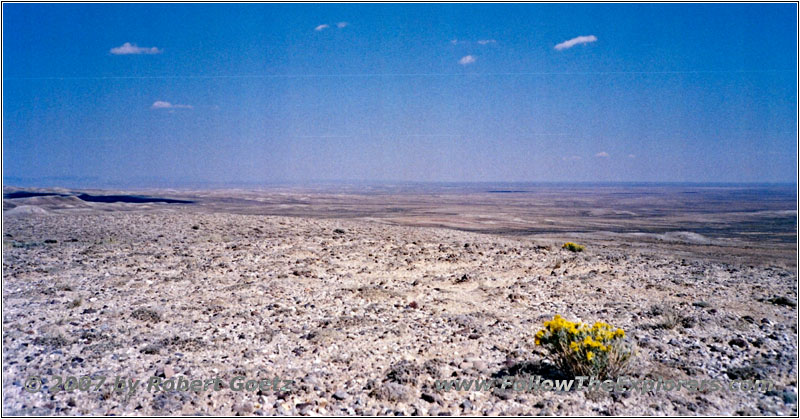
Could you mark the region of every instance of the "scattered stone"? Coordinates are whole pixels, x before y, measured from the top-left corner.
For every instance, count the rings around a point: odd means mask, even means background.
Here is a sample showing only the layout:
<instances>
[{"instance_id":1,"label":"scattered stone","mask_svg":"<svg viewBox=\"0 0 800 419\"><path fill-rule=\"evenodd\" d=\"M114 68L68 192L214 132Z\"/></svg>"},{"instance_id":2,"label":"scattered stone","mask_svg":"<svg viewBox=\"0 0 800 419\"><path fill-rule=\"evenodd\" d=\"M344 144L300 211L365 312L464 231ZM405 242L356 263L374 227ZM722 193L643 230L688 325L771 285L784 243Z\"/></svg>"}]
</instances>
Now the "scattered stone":
<instances>
[{"instance_id":1,"label":"scattered stone","mask_svg":"<svg viewBox=\"0 0 800 419\"><path fill-rule=\"evenodd\" d=\"M427 402L431 403L435 403L437 401L436 400L435 396L428 393L422 393L421 395L421 399Z\"/></svg>"},{"instance_id":2,"label":"scattered stone","mask_svg":"<svg viewBox=\"0 0 800 419\"><path fill-rule=\"evenodd\" d=\"M369 393L370 397L377 398L375 399L391 402L404 402L409 400L409 390L404 386L394 382L386 382L376 385Z\"/></svg>"},{"instance_id":3,"label":"scattered stone","mask_svg":"<svg viewBox=\"0 0 800 419\"><path fill-rule=\"evenodd\" d=\"M729 345L733 347L747 348L748 346L747 342L743 339L739 338L734 338L729 341Z\"/></svg>"},{"instance_id":4,"label":"scattered stone","mask_svg":"<svg viewBox=\"0 0 800 419\"><path fill-rule=\"evenodd\" d=\"M161 321L161 317L158 312L151 309L145 308L138 308L131 313L131 317L138 320L155 323Z\"/></svg>"},{"instance_id":5,"label":"scattered stone","mask_svg":"<svg viewBox=\"0 0 800 419\"><path fill-rule=\"evenodd\" d=\"M236 414L240 416L243 416L252 412L253 412L254 407L252 403L248 402L243 402L245 403L238 403L234 405L234 409L233 409Z\"/></svg>"},{"instance_id":6,"label":"scattered stone","mask_svg":"<svg viewBox=\"0 0 800 419\"><path fill-rule=\"evenodd\" d=\"M779 297L774 297L767 300L773 304L778 305L785 306L793 308L797 306L797 302L784 296L777 296Z\"/></svg>"},{"instance_id":7,"label":"scattered stone","mask_svg":"<svg viewBox=\"0 0 800 419\"><path fill-rule=\"evenodd\" d=\"M551 240L535 236L504 236L452 230L388 225L395 219L376 221L233 214L199 206L187 214L173 208L75 212L57 210L45 217L9 219L3 226L18 242L36 245L15 247L9 237L4 248L3 291L4 413L11 415L309 415L460 414L651 415L686 414L719 415L741 411L764 415L796 415L797 327L792 312L783 300L753 302L758 296L795 296L796 272L786 267L744 264L741 260L772 256L760 247L739 248L737 244L650 247L647 240L631 234L622 244L584 234L579 240L591 243L591 258L538 249L532 240ZM562 378L542 346L533 344L533 335L556 314L584 322L605 321L624 329L631 342L643 349L632 374L637 377L768 379L775 381L775 392L761 396L732 392L676 392L590 396L572 391L552 397L537 393L436 391L435 379L490 379L504 376ZM138 393L129 397L101 391L36 399L21 390L26 376L48 376L54 370L80 375L180 378L221 378L225 386L236 375L262 379L277 375L298 381L287 390L224 391ZM678 313L672 328L653 327L665 318L648 310L658 303ZM45 245L43 235L78 238L61 246ZM69 302L83 297L82 309L69 309ZM709 258L687 252L717 252ZM546 276L560 262L556 276Z\"/></svg>"},{"instance_id":8,"label":"scattered stone","mask_svg":"<svg viewBox=\"0 0 800 419\"><path fill-rule=\"evenodd\" d=\"M308 414L313 407L314 405L311 403L300 403L295 405L295 407L301 415L308 415Z\"/></svg>"}]
</instances>

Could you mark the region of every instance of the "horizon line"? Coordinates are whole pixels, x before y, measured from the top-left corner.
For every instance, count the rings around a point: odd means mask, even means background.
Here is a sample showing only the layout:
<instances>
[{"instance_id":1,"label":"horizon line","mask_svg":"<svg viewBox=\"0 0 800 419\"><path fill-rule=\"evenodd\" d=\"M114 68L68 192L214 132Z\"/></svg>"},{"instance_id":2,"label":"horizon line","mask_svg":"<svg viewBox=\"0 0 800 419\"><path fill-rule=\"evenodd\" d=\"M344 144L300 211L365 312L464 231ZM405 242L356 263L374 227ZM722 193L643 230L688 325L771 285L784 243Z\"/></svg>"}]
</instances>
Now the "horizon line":
<instances>
[{"instance_id":1,"label":"horizon line","mask_svg":"<svg viewBox=\"0 0 800 419\"><path fill-rule=\"evenodd\" d=\"M702 181L450 181L352 180L272 181L209 182L144 182L139 184L132 182L126 185L120 182L99 182L93 185L89 183L80 186L81 181L76 181L71 187L67 184L48 184L42 183L38 185L32 183L27 186L14 185L18 182L8 182L3 178L3 188L30 189L49 189L53 188L72 189L199 189L205 188L216 189L230 188L234 189L268 187L310 187L331 185L332 186L402 186L406 185L435 186L483 186L488 187L493 185L564 186L595 186L599 187L614 186L642 187L655 186L735 187L791 186L798 187L798 181Z\"/></svg>"}]
</instances>

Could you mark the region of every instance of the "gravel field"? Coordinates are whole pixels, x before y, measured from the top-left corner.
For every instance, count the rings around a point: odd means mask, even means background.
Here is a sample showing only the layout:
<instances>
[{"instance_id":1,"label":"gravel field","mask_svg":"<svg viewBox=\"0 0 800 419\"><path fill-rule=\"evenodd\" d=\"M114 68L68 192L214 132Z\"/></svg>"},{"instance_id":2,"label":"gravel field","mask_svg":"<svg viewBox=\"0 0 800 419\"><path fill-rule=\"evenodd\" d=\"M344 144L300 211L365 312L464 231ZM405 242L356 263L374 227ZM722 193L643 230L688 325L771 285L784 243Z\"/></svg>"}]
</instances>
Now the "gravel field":
<instances>
[{"instance_id":1,"label":"gravel field","mask_svg":"<svg viewBox=\"0 0 800 419\"><path fill-rule=\"evenodd\" d=\"M713 258L691 257L647 244L583 238L586 252L576 254L560 248L559 237L512 237L424 227L393 226L373 221L212 213L162 207L123 211L101 211L103 203L87 211L19 211L5 218L3 245L3 413L7 415L158 415L177 414L300 415L575 414L594 415L797 414L796 268L777 264L724 263ZM588 392L440 391L433 380L536 375L559 378L542 349L533 344L533 335L555 314L587 322L602 320L624 329L638 351L631 377L689 379L770 379L776 384L769 392ZM134 378L144 382L152 378L221 379L225 386L217 391L147 391L144 384L131 395L113 392L114 377ZM23 385L30 376L104 376L109 381L97 391L26 392ZM272 387L238 392L227 387L236 375L258 380L278 378L295 380L288 392Z\"/></svg>"}]
</instances>

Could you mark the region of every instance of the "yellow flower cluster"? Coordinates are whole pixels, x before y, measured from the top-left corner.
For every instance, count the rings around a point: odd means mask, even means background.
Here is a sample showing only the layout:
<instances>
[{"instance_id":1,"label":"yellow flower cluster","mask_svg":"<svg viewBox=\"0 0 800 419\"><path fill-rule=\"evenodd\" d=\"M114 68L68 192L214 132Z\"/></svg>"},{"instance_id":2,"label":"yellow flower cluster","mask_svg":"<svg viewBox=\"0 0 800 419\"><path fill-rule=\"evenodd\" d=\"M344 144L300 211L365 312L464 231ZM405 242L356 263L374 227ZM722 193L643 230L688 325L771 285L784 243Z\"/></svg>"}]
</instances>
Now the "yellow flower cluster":
<instances>
[{"instance_id":1,"label":"yellow flower cluster","mask_svg":"<svg viewBox=\"0 0 800 419\"><path fill-rule=\"evenodd\" d=\"M622 329L616 328L604 322L597 322L590 326L584 323L568 321L557 314L553 319L544 323L545 329L538 331L533 342L537 345L547 344L558 345L568 344L570 350L577 354L583 352L587 361L591 361L597 353L606 353L610 351L610 345L615 339L624 338L625 333Z\"/></svg>"},{"instance_id":2,"label":"yellow flower cluster","mask_svg":"<svg viewBox=\"0 0 800 419\"><path fill-rule=\"evenodd\" d=\"M625 332L621 329L604 322L597 322L592 325L580 322L571 322L558 315L544 323L544 328L536 333L534 341L536 345L542 345L548 350L550 358L554 361L557 367L576 375L594 375L599 377L614 376L619 374L627 368L628 362L633 355L630 345L624 340Z\"/></svg>"},{"instance_id":3,"label":"yellow flower cluster","mask_svg":"<svg viewBox=\"0 0 800 419\"><path fill-rule=\"evenodd\" d=\"M585 248L584 246L571 242L567 242L562 245L562 248L566 249L573 252L582 252Z\"/></svg>"},{"instance_id":4,"label":"yellow flower cluster","mask_svg":"<svg viewBox=\"0 0 800 419\"><path fill-rule=\"evenodd\" d=\"M544 323L545 328L552 332L556 332L562 330L566 330L572 333L576 333L579 326L585 326L581 323L571 322L565 319L559 315L556 315L553 319Z\"/></svg>"},{"instance_id":5,"label":"yellow flower cluster","mask_svg":"<svg viewBox=\"0 0 800 419\"><path fill-rule=\"evenodd\" d=\"M594 336L602 341L609 341L615 338L624 338L625 334L623 330L618 328L614 331L614 327L607 323L603 322L596 322L592 327L591 331Z\"/></svg>"}]
</instances>

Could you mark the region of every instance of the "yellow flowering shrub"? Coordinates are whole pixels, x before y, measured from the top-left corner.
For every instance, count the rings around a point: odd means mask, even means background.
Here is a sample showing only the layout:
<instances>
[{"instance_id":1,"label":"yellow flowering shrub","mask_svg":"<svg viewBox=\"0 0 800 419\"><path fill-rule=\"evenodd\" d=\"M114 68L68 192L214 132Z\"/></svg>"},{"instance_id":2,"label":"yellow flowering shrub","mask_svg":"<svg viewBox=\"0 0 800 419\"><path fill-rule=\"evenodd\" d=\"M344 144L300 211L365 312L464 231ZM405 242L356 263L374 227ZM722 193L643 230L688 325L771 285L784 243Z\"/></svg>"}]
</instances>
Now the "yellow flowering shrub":
<instances>
[{"instance_id":1,"label":"yellow flowering shrub","mask_svg":"<svg viewBox=\"0 0 800 419\"><path fill-rule=\"evenodd\" d=\"M571 242L567 242L562 245L562 248L566 249L573 252L582 252L585 248L584 246Z\"/></svg>"},{"instance_id":2,"label":"yellow flowering shrub","mask_svg":"<svg viewBox=\"0 0 800 419\"><path fill-rule=\"evenodd\" d=\"M536 333L534 343L546 348L557 367L575 376L595 376L602 379L617 376L624 372L632 355L632 350L625 338L625 332L604 322L597 322L590 326L584 323L571 322L557 315L552 320L544 322L544 328Z\"/></svg>"}]
</instances>

